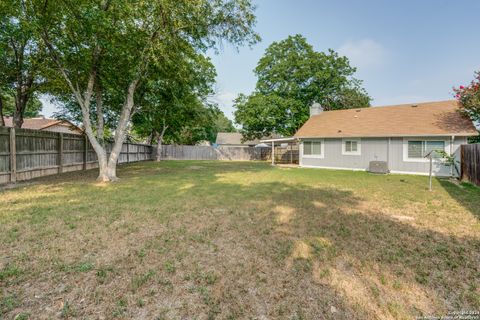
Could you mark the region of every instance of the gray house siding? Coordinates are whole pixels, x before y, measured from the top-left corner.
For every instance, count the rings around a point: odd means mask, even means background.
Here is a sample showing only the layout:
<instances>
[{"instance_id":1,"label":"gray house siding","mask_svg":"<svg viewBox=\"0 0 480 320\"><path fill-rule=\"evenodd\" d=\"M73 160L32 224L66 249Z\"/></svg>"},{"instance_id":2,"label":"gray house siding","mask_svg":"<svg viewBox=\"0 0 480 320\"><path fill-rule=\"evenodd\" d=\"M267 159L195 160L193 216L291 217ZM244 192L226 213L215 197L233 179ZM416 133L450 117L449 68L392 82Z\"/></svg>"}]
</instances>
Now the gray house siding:
<instances>
[{"instance_id":1,"label":"gray house siding","mask_svg":"<svg viewBox=\"0 0 480 320\"><path fill-rule=\"evenodd\" d=\"M371 138L367 139L361 139L361 155L342 155L342 139L318 139L324 142L324 158L310 158L303 156L303 143L301 144L300 153L302 166L314 166L338 168L366 170L369 166L369 162L373 160L383 161L387 161L387 145L385 138ZM315 141L315 139L308 139L308 141Z\"/></svg>"},{"instance_id":2,"label":"gray house siding","mask_svg":"<svg viewBox=\"0 0 480 320\"><path fill-rule=\"evenodd\" d=\"M390 172L397 173L428 174L429 170L429 163L427 160L423 161L414 161L405 159L404 152L404 144L408 140L444 140L447 152L452 152L460 162L460 145L466 143L466 137L461 137L455 138L450 150L451 137L422 137L405 139L401 137L399 138L360 138L360 155L348 155L342 154L343 147L341 138L311 139L302 139L300 146L300 166L307 167L314 167L338 169L367 170L369 166L370 161L387 161ZM323 149L323 155L320 157L308 157L303 155L303 141L315 141L320 139L324 144ZM433 174L440 176L451 176L453 168L441 164L440 161L434 161ZM456 175L454 169L452 174Z\"/></svg>"}]
</instances>

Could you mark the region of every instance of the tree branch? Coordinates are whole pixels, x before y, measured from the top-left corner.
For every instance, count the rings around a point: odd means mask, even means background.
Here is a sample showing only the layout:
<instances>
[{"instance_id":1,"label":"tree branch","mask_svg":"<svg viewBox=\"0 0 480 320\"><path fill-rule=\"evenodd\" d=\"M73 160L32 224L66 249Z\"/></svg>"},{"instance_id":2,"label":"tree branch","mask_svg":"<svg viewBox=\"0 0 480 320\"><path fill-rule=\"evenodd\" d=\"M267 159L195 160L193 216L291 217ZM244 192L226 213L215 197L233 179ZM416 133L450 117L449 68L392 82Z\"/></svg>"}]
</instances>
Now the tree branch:
<instances>
[{"instance_id":1,"label":"tree branch","mask_svg":"<svg viewBox=\"0 0 480 320\"><path fill-rule=\"evenodd\" d=\"M97 118L97 138L102 145L104 144L104 120L103 107L102 90L99 79L97 74L97 81L95 87L96 104Z\"/></svg>"}]
</instances>

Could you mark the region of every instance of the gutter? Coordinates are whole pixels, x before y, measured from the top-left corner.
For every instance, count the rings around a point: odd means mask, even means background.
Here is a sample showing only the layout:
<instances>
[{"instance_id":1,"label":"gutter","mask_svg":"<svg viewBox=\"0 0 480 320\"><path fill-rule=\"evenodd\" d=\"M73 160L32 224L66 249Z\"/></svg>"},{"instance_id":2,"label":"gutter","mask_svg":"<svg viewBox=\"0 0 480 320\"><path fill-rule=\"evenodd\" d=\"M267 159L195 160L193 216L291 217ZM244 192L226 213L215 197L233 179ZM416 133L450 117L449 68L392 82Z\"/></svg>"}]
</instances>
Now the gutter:
<instances>
[{"instance_id":1,"label":"gutter","mask_svg":"<svg viewBox=\"0 0 480 320\"><path fill-rule=\"evenodd\" d=\"M277 142L281 142L294 141L299 139L295 137L287 137L285 138L280 138L270 139L260 140L261 143Z\"/></svg>"},{"instance_id":2,"label":"gutter","mask_svg":"<svg viewBox=\"0 0 480 320\"><path fill-rule=\"evenodd\" d=\"M377 135L373 136L357 135L348 135L326 136L300 136L294 138L298 139L307 139L330 138L393 138L398 137L396 138L407 137L451 137L453 133L446 133L444 134L409 134L387 135ZM477 131L476 133L462 134L454 134L454 136L459 137L467 137L476 136L480 135Z\"/></svg>"}]
</instances>

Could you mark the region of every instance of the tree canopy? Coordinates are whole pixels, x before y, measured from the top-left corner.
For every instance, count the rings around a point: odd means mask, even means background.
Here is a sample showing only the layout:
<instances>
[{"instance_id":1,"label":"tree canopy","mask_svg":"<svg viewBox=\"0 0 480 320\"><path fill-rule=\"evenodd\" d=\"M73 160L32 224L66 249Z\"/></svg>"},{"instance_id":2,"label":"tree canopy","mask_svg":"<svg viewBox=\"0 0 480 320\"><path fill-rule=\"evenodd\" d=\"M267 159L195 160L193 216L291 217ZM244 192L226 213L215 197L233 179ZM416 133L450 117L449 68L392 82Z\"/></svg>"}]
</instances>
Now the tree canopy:
<instances>
[{"instance_id":1,"label":"tree canopy","mask_svg":"<svg viewBox=\"0 0 480 320\"><path fill-rule=\"evenodd\" d=\"M476 71L474 78L469 85L463 86L459 86L458 88L454 88L455 96L461 104L461 111L469 117L478 125L480 124L480 71ZM480 137L477 136L469 140L472 142L480 142Z\"/></svg>"},{"instance_id":2,"label":"tree canopy","mask_svg":"<svg viewBox=\"0 0 480 320\"><path fill-rule=\"evenodd\" d=\"M249 0L179 0L145 1L77 0L51 1L33 0L34 24L43 41L60 77L65 81L59 84L58 90L69 89L63 93L66 100L75 100L76 113L81 119L87 135L98 157L100 170L99 179L103 181L116 180L116 163L131 120L132 113L136 112L151 86L151 82L162 81L161 75L170 70L176 70L173 66L184 61L182 55L189 55L191 51L202 52L208 49L216 49L223 40L235 46L255 44L260 38L253 30L255 22L254 7ZM114 145L108 157L106 150L102 143L105 114L111 114L114 127Z\"/></svg>"},{"instance_id":3,"label":"tree canopy","mask_svg":"<svg viewBox=\"0 0 480 320\"><path fill-rule=\"evenodd\" d=\"M0 2L0 55L0 117L4 115L13 116L13 126L20 128L23 123L23 118L37 115L42 106L37 96L42 86L45 82L45 62L45 49L31 21L32 17L31 7L23 1L13 0L5 0Z\"/></svg>"},{"instance_id":4,"label":"tree canopy","mask_svg":"<svg viewBox=\"0 0 480 320\"><path fill-rule=\"evenodd\" d=\"M209 97L213 94L216 74L215 69L210 59L196 52L192 50L185 52L175 60L179 63L172 66L173 70L158 70L158 80L152 80L147 84L145 94L139 102L139 107L133 117L133 125L136 134L142 137L149 137L149 142L157 142L157 155L160 155L161 143L171 143L192 145L202 141L215 141L217 132L224 130L230 130L234 129L231 121L227 119L214 103L209 101Z\"/></svg>"},{"instance_id":5,"label":"tree canopy","mask_svg":"<svg viewBox=\"0 0 480 320\"><path fill-rule=\"evenodd\" d=\"M315 102L319 103L327 110L369 107L371 99L361 85L361 81L352 77L356 69L350 65L348 59L340 56L333 50L326 52L316 52L303 36L295 35L279 42L272 43L266 50L264 56L260 59L254 72L258 79L254 92L248 96L241 94L235 101L236 110L235 115L236 122L242 125L242 132L246 138L258 138L275 133L286 135L292 135L309 118L309 106Z\"/></svg>"},{"instance_id":6,"label":"tree canopy","mask_svg":"<svg viewBox=\"0 0 480 320\"><path fill-rule=\"evenodd\" d=\"M24 118L29 118L36 117L40 116L40 111L41 113L43 105L37 96L33 95L28 101L25 109L23 115ZM2 112L4 116L13 117L16 109L15 106L15 97L6 94L1 97L2 102L3 110Z\"/></svg>"}]
</instances>

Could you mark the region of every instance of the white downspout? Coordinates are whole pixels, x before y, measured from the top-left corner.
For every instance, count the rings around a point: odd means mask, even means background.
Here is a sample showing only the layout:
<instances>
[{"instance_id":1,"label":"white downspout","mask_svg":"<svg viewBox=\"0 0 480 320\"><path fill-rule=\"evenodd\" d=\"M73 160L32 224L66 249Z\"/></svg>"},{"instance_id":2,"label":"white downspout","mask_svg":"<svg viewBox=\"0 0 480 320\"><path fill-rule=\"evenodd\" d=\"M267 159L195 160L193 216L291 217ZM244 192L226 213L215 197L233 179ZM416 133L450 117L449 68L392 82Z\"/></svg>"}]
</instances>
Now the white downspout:
<instances>
[{"instance_id":1,"label":"white downspout","mask_svg":"<svg viewBox=\"0 0 480 320\"><path fill-rule=\"evenodd\" d=\"M303 143L302 141L298 139L297 142L298 142L299 158L299 166L301 167L303 164Z\"/></svg>"},{"instance_id":2,"label":"white downspout","mask_svg":"<svg viewBox=\"0 0 480 320\"><path fill-rule=\"evenodd\" d=\"M391 139L392 138L388 137L387 150L387 169L390 173L390 151L391 143Z\"/></svg>"},{"instance_id":3,"label":"white downspout","mask_svg":"<svg viewBox=\"0 0 480 320\"><path fill-rule=\"evenodd\" d=\"M451 136L450 147L450 155L452 158L453 154L453 147L455 136ZM451 167L451 177L455 176L454 175L454 170L455 162L455 158L453 164Z\"/></svg>"}]
</instances>

